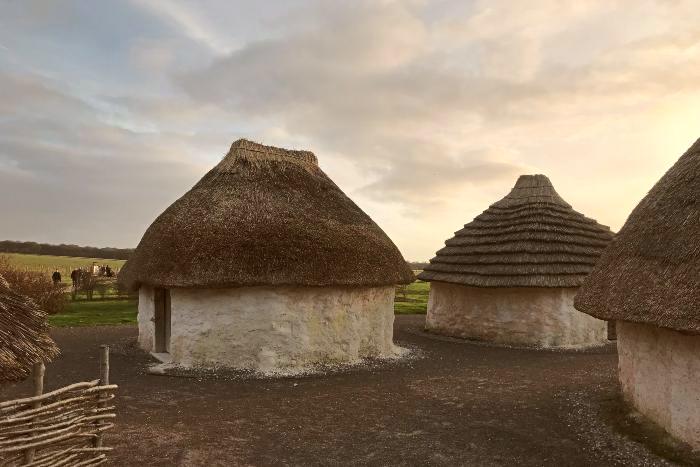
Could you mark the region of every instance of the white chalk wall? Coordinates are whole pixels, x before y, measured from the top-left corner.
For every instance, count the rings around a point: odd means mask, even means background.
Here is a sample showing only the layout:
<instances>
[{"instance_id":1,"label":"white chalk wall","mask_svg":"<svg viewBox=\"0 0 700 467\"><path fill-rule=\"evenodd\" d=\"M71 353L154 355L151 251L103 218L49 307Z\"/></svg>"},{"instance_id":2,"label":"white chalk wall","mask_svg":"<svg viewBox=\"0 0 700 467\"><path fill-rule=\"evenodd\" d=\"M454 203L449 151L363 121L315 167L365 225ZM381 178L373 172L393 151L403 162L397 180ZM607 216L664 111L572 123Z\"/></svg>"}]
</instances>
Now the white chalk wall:
<instances>
[{"instance_id":1,"label":"white chalk wall","mask_svg":"<svg viewBox=\"0 0 700 467\"><path fill-rule=\"evenodd\" d=\"M649 325L618 321L617 326L619 365L619 376L624 397L642 413L661 426L673 435L691 445L696 449L700 449L700 335L689 335L670 330Z\"/></svg>"},{"instance_id":2,"label":"white chalk wall","mask_svg":"<svg viewBox=\"0 0 700 467\"><path fill-rule=\"evenodd\" d=\"M522 345L546 347L582 347L607 343L607 323L577 311L572 305L577 288L478 288L433 281L430 290L426 328L432 331L450 336L486 341L499 344Z\"/></svg>"},{"instance_id":3,"label":"white chalk wall","mask_svg":"<svg viewBox=\"0 0 700 467\"><path fill-rule=\"evenodd\" d=\"M171 289L171 329L170 352L173 362L188 366L211 366L216 365L265 371L288 368L303 368L314 364L355 362L367 357L383 357L394 356L398 350L393 344L393 312L394 286L371 288L315 287L247 287L228 289ZM152 298L139 296L146 304L139 307L139 341L145 350L153 349L152 300L153 291L142 289L142 293Z\"/></svg>"}]
</instances>

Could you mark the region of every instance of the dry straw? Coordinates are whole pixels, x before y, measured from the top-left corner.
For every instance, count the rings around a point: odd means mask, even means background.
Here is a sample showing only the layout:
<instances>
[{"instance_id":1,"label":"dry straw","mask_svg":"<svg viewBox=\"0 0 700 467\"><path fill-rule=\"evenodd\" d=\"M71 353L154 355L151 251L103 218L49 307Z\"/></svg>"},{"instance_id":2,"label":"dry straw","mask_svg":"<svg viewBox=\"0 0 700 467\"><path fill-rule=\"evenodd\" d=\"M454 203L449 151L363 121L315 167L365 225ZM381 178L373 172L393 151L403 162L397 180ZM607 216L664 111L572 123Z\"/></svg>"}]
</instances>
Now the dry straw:
<instances>
[{"instance_id":1,"label":"dry straw","mask_svg":"<svg viewBox=\"0 0 700 467\"><path fill-rule=\"evenodd\" d=\"M605 251L595 269L586 280L575 300L576 308L601 319L639 322L691 333L700 333L700 233L700 138L658 182L634 210L610 247Z\"/></svg>"},{"instance_id":2,"label":"dry straw","mask_svg":"<svg viewBox=\"0 0 700 467\"><path fill-rule=\"evenodd\" d=\"M59 353L57 346L48 334L48 325L46 321L46 314L29 298L12 291L6 281L0 275L0 382L19 380L26 377L35 363L49 361Z\"/></svg>"},{"instance_id":3,"label":"dry straw","mask_svg":"<svg viewBox=\"0 0 700 467\"><path fill-rule=\"evenodd\" d=\"M601 225L577 212L557 194L549 179L543 175L522 175L506 197L492 205L449 239L420 275L420 279L428 281L440 281L476 287L577 287L592 269L602 251L611 241L613 234L608 227Z\"/></svg>"},{"instance_id":4,"label":"dry straw","mask_svg":"<svg viewBox=\"0 0 700 467\"><path fill-rule=\"evenodd\" d=\"M216 288L242 286L275 285L325 286L377 286L412 282L413 275L397 248L382 230L328 178L318 165L313 152L293 151L263 145L239 139L232 146L227 156L188 192L159 216L146 232L132 257L121 271L120 279L133 289L145 284L164 287Z\"/></svg>"}]
</instances>

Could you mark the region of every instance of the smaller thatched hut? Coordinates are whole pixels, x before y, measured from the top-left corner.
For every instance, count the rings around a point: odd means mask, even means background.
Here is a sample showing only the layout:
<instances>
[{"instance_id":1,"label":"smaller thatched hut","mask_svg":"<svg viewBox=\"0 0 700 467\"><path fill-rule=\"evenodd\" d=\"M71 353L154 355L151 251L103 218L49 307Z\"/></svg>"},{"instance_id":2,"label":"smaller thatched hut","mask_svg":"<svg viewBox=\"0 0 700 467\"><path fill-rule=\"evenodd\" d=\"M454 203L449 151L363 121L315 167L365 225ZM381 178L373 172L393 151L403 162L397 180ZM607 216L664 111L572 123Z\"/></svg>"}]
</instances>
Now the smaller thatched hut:
<instances>
[{"instance_id":1,"label":"smaller thatched hut","mask_svg":"<svg viewBox=\"0 0 700 467\"><path fill-rule=\"evenodd\" d=\"M599 344L607 341L606 323L576 311L573 307L573 298L584 277L591 271L600 254L614 236L610 229L577 212L557 194L549 179L543 175L522 175L509 195L494 204L455 234L430 262L418 278L431 282L426 328L436 333L509 345L526 345L546 347L578 347Z\"/></svg>"},{"instance_id":2,"label":"smaller thatched hut","mask_svg":"<svg viewBox=\"0 0 700 467\"><path fill-rule=\"evenodd\" d=\"M257 370L296 369L316 364L352 362L365 357L387 357L397 352L392 342L394 286L414 281L413 274L394 244L379 227L328 178L311 152L288 150L241 140L234 142L227 156L188 192L161 214L147 230L133 255L121 271L120 280L139 291L139 344L160 358L184 366L221 366Z\"/></svg>"},{"instance_id":3,"label":"smaller thatched hut","mask_svg":"<svg viewBox=\"0 0 700 467\"><path fill-rule=\"evenodd\" d=\"M4 382L20 380L26 377L35 363L49 361L59 353L57 346L49 336L45 313L30 299L11 290L7 282L0 275L0 383Z\"/></svg>"},{"instance_id":4,"label":"smaller thatched hut","mask_svg":"<svg viewBox=\"0 0 700 467\"><path fill-rule=\"evenodd\" d=\"M624 397L640 411L675 436L700 450L700 140L698 140L658 182L633 211L612 245L602 256L596 268L585 281L574 301L576 308L598 318L617 321L619 376Z\"/></svg>"}]
</instances>

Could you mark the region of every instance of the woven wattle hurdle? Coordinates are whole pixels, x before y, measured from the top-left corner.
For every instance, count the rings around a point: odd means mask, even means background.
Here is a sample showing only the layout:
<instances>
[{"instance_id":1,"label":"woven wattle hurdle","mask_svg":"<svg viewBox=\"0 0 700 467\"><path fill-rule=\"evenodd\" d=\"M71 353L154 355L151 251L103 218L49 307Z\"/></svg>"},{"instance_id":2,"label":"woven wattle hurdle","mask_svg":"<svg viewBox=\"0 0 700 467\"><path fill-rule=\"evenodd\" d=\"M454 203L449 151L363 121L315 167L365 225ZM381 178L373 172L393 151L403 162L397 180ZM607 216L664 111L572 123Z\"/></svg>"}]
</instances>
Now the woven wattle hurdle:
<instances>
[{"instance_id":1,"label":"woven wattle hurdle","mask_svg":"<svg viewBox=\"0 0 700 467\"><path fill-rule=\"evenodd\" d=\"M117 385L109 385L109 347L103 346L100 356L101 364L101 378L93 381L77 383L43 394L43 363L36 364L34 370L35 396L26 398L0 402L0 465L21 465L39 467L56 465L67 466L89 466L102 464L107 461L107 454L112 448L103 446L103 433L115 426L111 421L116 417L115 406L109 403L114 400Z\"/></svg>"}]
</instances>

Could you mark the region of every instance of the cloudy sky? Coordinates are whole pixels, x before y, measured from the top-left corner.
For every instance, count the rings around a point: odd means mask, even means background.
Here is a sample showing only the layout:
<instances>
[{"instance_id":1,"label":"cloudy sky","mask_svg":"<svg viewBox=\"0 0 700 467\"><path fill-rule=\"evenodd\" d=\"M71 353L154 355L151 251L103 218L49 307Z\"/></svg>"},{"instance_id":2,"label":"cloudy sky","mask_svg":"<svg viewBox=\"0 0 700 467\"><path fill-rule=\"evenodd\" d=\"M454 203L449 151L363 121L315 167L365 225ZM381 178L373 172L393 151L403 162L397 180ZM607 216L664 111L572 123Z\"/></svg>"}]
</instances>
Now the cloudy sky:
<instances>
[{"instance_id":1,"label":"cloudy sky","mask_svg":"<svg viewBox=\"0 0 700 467\"><path fill-rule=\"evenodd\" d=\"M134 247L153 218L190 187L225 154L232 140L244 137L268 144L315 151L322 167L392 238L409 260L427 259L459 228L508 192L520 173L547 173L562 196L578 210L618 230L641 197L700 134L700 10L696 0L607 0L565 2L544 0L270 1L89 0L41 1L0 2L0 238L99 246Z\"/></svg>"}]
</instances>

